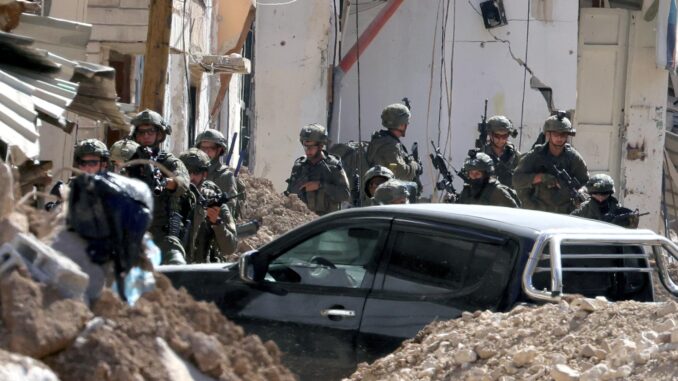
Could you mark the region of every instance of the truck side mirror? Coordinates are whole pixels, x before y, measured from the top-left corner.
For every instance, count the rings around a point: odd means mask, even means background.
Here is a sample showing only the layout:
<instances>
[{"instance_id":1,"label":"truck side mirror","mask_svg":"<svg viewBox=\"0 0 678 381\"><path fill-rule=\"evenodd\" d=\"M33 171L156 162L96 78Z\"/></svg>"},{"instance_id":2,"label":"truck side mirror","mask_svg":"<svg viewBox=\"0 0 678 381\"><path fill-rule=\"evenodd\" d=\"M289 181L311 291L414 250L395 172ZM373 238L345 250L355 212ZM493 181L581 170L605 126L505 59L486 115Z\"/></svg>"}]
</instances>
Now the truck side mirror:
<instances>
[{"instance_id":1,"label":"truck side mirror","mask_svg":"<svg viewBox=\"0 0 678 381\"><path fill-rule=\"evenodd\" d=\"M264 279L267 268L266 257L256 250L252 250L243 254L239 259L239 274L241 279L244 283L253 284L259 283Z\"/></svg>"}]
</instances>

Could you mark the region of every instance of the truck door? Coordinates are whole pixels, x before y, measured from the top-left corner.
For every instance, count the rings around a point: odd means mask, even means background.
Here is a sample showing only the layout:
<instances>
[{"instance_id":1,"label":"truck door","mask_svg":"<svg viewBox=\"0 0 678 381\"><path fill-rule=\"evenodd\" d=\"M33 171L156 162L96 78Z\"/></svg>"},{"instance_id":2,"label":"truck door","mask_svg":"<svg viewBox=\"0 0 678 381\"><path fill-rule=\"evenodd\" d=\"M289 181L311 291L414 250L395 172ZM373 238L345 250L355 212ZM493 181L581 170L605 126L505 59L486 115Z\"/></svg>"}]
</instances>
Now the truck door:
<instances>
[{"instance_id":1,"label":"truck door","mask_svg":"<svg viewBox=\"0 0 678 381\"><path fill-rule=\"evenodd\" d=\"M462 311L496 309L507 286L519 245L515 241L494 233L488 233L475 229L409 221L395 220L383 260L378 272L373 290L367 298L358 340L359 361L370 361L393 350L405 339L413 337L425 326L435 320L446 320L459 317Z\"/></svg>"}]
</instances>

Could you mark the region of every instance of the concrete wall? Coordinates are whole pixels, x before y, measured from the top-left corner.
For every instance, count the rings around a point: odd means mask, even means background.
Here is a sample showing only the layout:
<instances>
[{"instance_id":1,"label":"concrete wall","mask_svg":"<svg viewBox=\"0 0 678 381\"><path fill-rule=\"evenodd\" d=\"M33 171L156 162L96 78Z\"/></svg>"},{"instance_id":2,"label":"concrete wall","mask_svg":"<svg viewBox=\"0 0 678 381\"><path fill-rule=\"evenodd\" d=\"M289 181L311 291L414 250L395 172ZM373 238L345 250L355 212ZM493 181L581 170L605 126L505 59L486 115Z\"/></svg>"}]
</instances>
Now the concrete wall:
<instances>
[{"instance_id":1,"label":"concrete wall","mask_svg":"<svg viewBox=\"0 0 678 381\"><path fill-rule=\"evenodd\" d=\"M443 16L446 9L438 9L439 2L434 0L404 1L360 58L361 127L363 140L369 140L371 133L380 128L380 112L386 106L408 96L413 104L413 117L404 142L408 147L415 141L419 142L425 168L422 178L425 187L424 194L431 194L437 174L433 172L427 154L431 150L430 139L439 144L452 164L458 168L477 137L477 124L483 111L483 101L488 98L488 116L505 113L522 133L514 142L524 151L530 148L549 113L541 94L529 88L530 75L510 54L525 62L540 80L554 89L554 106L564 109L574 108L576 101L576 84L578 3L570 0L533 1L529 14L529 37L528 32L528 0L504 1L509 25L489 30L485 29L482 18L478 13L480 0L451 2L446 24ZM335 115L332 135L337 141L358 140L357 96L358 92L357 65L353 66L337 83ZM355 43L355 15L351 14L344 31L343 54ZM361 31L371 22L379 7L358 14ZM443 26L446 26L444 48L442 42ZM441 68L441 56L445 57L445 67Z\"/></svg>"},{"instance_id":2,"label":"concrete wall","mask_svg":"<svg viewBox=\"0 0 678 381\"><path fill-rule=\"evenodd\" d=\"M621 201L627 206L652 213L640 219L640 226L658 231L662 230L660 210L663 152L664 145L668 78L668 72L656 66L655 59L655 19L647 23L642 16L651 1L645 1L644 10L640 12L632 12L630 24L627 75L627 81L624 110L624 124L620 143L622 147L621 180L619 186Z\"/></svg>"},{"instance_id":3,"label":"concrete wall","mask_svg":"<svg viewBox=\"0 0 678 381\"><path fill-rule=\"evenodd\" d=\"M298 138L300 128L307 123L327 123L328 49L332 12L332 2L315 1L309 2L298 1L287 5L269 6L258 3L256 19L255 68L255 123L251 144L251 161L254 165L254 175L269 178L279 191L283 189L284 181L289 175L294 160L303 154Z\"/></svg>"}]
</instances>

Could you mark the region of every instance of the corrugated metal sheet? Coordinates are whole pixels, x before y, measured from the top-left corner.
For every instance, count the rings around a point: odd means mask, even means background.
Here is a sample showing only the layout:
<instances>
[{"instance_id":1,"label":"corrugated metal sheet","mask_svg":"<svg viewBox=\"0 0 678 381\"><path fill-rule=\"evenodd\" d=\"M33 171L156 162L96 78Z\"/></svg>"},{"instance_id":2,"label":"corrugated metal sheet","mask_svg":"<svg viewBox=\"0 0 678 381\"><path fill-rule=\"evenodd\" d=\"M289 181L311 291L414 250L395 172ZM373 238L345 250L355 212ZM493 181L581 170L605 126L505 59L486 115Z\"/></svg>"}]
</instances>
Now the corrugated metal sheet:
<instances>
[{"instance_id":1,"label":"corrugated metal sheet","mask_svg":"<svg viewBox=\"0 0 678 381\"><path fill-rule=\"evenodd\" d=\"M0 139L9 145L15 162L22 162L27 159L37 157L39 150L38 138L41 121L46 121L70 133L75 123L67 119L67 111L92 119L100 121L114 128L129 131L127 120L116 103L117 95L115 89L115 72L113 68L79 61L71 61L34 47L32 38L0 32Z\"/></svg>"}]
</instances>

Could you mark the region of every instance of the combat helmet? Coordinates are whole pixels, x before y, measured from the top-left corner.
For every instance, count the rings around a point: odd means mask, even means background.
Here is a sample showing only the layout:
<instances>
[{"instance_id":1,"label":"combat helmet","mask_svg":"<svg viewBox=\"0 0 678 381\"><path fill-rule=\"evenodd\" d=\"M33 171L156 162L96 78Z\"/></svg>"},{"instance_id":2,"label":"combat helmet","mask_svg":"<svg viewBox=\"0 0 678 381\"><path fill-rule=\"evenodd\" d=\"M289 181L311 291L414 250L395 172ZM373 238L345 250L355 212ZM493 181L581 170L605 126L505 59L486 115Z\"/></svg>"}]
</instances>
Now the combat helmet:
<instances>
[{"instance_id":1,"label":"combat helmet","mask_svg":"<svg viewBox=\"0 0 678 381\"><path fill-rule=\"evenodd\" d=\"M500 133L502 134L507 133L514 137L517 135L517 131L513 128L512 123L506 116L500 115L496 115L489 118L486 123L487 125L487 131L491 133Z\"/></svg>"},{"instance_id":2,"label":"combat helmet","mask_svg":"<svg viewBox=\"0 0 678 381\"><path fill-rule=\"evenodd\" d=\"M201 150L197 148L191 148L188 150L183 152L179 155L179 159L183 162L189 173L195 173L204 172L208 170L210 164L210 160L208 155Z\"/></svg>"},{"instance_id":3,"label":"combat helmet","mask_svg":"<svg viewBox=\"0 0 678 381\"><path fill-rule=\"evenodd\" d=\"M134 139L136 133L136 129L140 126L146 124L156 126L159 130L159 136L156 143L162 143L165 139L167 135L171 135L171 129L170 125L165 122L162 116L158 113L149 109L146 109L137 114L131 121L132 126L133 126L132 130L131 135Z\"/></svg>"},{"instance_id":4,"label":"combat helmet","mask_svg":"<svg viewBox=\"0 0 678 381\"><path fill-rule=\"evenodd\" d=\"M410 193L409 188L407 182L395 179L390 180L381 184L376 190L373 198L376 203L380 205L386 205L390 204L394 201L403 198L409 199Z\"/></svg>"},{"instance_id":5,"label":"combat helmet","mask_svg":"<svg viewBox=\"0 0 678 381\"><path fill-rule=\"evenodd\" d=\"M202 142L210 142L214 143L223 148L222 154L228 150L228 145L226 140L224 136L220 131L213 129L207 129L199 134L196 138L196 142L194 147L198 148Z\"/></svg>"},{"instance_id":6,"label":"combat helmet","mask_svg":"<svg viewBox=\"0 0 678 381\"><path fill-rule=\"evenodd\" d=\"M395 103L397 104L392 104L384 108L381 115L382 125L388 129L394 129L398 128L401 124L409 124L411 115L410 111L406 105L399 103Z\"/></svg>"},{"instance_id":7,"label":"combat helmet","mask_svg":"<svg viewBox=\"0 0 678 381\"><path fill-rule=\"evenodd\" d=\"M128 139L124 139L116 142L111 146L110 151L110 159L116 162L123 163L129 161L134 155L139 147L139 144L132 140Z\"/></svg>"},{"instance_id":8,"label":"combat helmet","mask_svg":"<svg viewBox=\"0 0 678 381\"><path fill-rule=\"evenodd\" d=\"M395 177L393 172L389 169L383 166L375 165L366 172L363 177L363 182L364 186L363 188L366 194L368 194L369 183L373 178L378 177L383 177L389 180L393 179Z\"/></svg>"},{"instance_id":9,"label":"combat helmet","mask_svg":"<svg viewBox=\"0 0 678 381\"><path fill-rule=\"evenodd\" d=\"M325 127L319 124L315 123L304 126L301 130L300 135L300 142L303 144L304 141L310 141L318 143L318 144L327 145L328 140L328 136Z\"/></svg>"},{"instance_id":10,"label":"combat helmet","mask_svg":"<svg viewBox=\"0 0 678 381\"><path fill-rule=\"evenodd\" d=\"M79 160L86 155L96 155L100 157L104 160L108 160L110 153L108 149L104 143L97 139L86 139L79 142L75 145L74 152L74 156L75 160Z\"/></svg>"},{"instance_id":11,"label":"combat helmet","mask_svg":"<svg viewBox=\"0 0 678 381\"><path fill-rule=\"evenodd\" d=\"M543 128L543 133L550 132L563 132L567 133L572 136L576 135L576 131L571 122L567 117L565 111L560 110L553 115L546 119Z\"/></svg>"},{"instance_id":12,"label":"combat helmet","mask_svg":"<svg viewBox=\"0 0 678 381\"><path fill-rule=\"evenodd\" d=\"M485 172L489 176L494 174L494 164L492 158L488 155L484 153L475 151L476 150L469 150L469 157L465 161L463 167L463 171L467 173L471 170L476 170Z\"/></svg>"},{"instance_id":13,"label":"combat helmet","mask_svg":"<svg viewBox=\"0 0 678 381\"><path fill-rule=\"evenodd\" d=\"M614 185L614 181L609 175L605 174L596 174L591 176L586 184L587 189L589 194L593 193L608 194L613 194L615 191Z\"/></svg>"}]
</instances>

